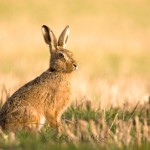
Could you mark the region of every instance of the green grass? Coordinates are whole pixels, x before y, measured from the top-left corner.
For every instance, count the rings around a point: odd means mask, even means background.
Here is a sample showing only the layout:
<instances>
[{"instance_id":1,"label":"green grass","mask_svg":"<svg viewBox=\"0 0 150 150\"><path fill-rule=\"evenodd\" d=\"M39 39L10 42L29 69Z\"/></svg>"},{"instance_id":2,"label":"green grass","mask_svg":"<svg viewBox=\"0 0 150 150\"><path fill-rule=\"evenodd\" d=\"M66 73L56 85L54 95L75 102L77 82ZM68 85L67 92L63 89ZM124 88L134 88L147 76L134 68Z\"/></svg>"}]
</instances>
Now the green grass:
<instances>
[{"instance_id":1,"label":"green grass","mask_svg":"<svg viewBox=\"0 0 150 150\"><path fill-rule=\"evenodd\" d=\"M150 120L148 112L150 107L145 107L149 105L148 103L144 105L136 105L131 111L128 107L120 108L116 108L112 107L108 109L104 110L96 109L91 109L87 106L87 102L84 102L85 107L84 108L80 105L76 106L72 105L63 115L62 120L66 130L62 134L58 134L56 130L48 127L44 127L41 131L37 133L31 132L22 131L15 133L11 133L5 134L1 132L0 135L0 147L3 149L50 149L54 150L61 149L74 149L72 150L81 149L105 149L109 150L124 149L129 149L148 150L150 147L150 135L146 136L144 131L146 126L148 129L150 133L150 129L148 125L150 125L149 119ZM74 138L66 132L69 131L75 136L79 139L77 140ZM145 120L148 124L146 125L144 123ZM96 130L97 137L95 134L94 130ZM130 127L132 128L127 132ZM93 122L95 126L93 126ZM7 136L7 138L3 137Z\"/></svg>"}]
</instances>

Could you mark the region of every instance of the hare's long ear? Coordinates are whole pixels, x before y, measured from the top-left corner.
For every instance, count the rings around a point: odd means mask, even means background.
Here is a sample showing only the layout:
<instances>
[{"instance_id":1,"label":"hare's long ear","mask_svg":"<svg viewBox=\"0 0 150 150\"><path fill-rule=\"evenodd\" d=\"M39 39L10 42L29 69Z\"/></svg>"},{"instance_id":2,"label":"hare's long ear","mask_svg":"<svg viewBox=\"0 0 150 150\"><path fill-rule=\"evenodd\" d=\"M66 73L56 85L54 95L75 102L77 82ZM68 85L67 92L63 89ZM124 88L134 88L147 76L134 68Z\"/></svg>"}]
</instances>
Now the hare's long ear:
<instances>
[{"instance_id":1,"label":"hare's long ear","mask_svg":"<svg viewBox=\"0 0 150 150\"><path fill-rule=\"evenodd\" d=\"M45 25L43 25L41 29L42 29L43 36L46 43L47 44L50 46L50 51L51 53L56 51L57 47L57 40L54 34L50 28Z\"/></svg>"},{"instance_id":2,"label":"hare's long ear","mask_svg":"<svg viewBox=\"0 0 150 150\"><path fill-rule=\"evenodd\" d=\"M68 39L69 32L70 32L69 28L68 24L62 32L58 40L58 46L61 46L59 47L65 48L66 47L66 43Z\"/></svg>"}]
</instances>

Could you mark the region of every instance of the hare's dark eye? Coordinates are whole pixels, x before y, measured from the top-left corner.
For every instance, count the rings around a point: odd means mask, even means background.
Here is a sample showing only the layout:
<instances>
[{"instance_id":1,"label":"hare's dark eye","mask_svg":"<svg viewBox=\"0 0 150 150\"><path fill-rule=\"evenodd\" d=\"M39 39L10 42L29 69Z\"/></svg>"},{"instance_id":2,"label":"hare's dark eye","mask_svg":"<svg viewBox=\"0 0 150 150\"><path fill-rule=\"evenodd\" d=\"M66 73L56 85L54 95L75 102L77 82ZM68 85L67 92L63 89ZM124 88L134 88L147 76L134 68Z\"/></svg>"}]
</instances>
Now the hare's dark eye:
<instances>
[{"instance_id":1,"label":"hare's dark eye","mask_svg":"<svg viewBox=\"0 0 150 150\"><path fill-rule=\"evenodd\" d=\"M58 58L64 58L64 54L62 53L58 53Z\"/></svg>"}]
</instances>

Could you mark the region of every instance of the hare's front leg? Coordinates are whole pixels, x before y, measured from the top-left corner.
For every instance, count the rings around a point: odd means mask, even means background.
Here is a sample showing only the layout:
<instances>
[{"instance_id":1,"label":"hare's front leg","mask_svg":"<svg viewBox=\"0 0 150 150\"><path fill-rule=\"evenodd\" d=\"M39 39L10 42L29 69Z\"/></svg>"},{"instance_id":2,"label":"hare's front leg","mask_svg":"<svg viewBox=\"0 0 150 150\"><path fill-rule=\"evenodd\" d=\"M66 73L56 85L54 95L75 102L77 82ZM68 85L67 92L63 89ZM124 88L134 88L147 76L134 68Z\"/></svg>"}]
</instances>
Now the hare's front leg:
<instances>
[{"instance_id":1,"label":"hare's front leg","mask_svg":"<svg viewBox=\"0 0 150 150\"><path fill-rule=\"evenodd\" d=\"M46 115L46 119L48 124L51 128L54 128L58 130L59 132L59 128L63 125L61 125L61 121L60 117L57 113L57 111L49 111L51 110L47 111Z\"/></svg>"},{"instance_id":2,"label":"hare's front leg","mask_svg":"<svg viewBox=\"0 0 150 150\"><path fill-rule=\"evenodd\" d=\"M49 125L51 127L57 129L58 132L61 132L62 130L62 123L60 118L52 118L54 119L50 120Z\"/></svg>"}]
</instances>

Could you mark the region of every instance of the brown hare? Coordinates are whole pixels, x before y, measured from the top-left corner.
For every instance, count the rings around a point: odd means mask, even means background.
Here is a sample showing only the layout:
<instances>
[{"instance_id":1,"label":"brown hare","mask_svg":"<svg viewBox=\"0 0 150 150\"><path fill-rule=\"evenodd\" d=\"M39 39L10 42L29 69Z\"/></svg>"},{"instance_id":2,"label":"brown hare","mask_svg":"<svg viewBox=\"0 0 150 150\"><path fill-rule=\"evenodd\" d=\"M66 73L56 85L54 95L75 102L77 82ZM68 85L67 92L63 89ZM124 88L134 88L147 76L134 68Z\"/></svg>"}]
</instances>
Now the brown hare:
<instances>
[{"instance_id":1,"label":"brown hare","mask_svg":"<svg viewBox=\"0 0 150 150\"><path fill-rule=\"evenodd\" d=\"M71 94L71 80L72 72L77 69L77 62L73 58L72 52L66 49L65 48L68 37L69 31L69 26L66 27L61 34L57 43L57 40L54 34L50 28L44 25L43 24L42 29L43 36L46 43L49 47L51 56L50 59L50 65L48 69L39 76L33 80L27 83L16 91L5 103L0 111L0 125L4 131L32 130L36 131L41 129L45 123L54 128L58 128L61 124L61 116L65 109L69 106L70 102Z\"/></svg>"}]
</instances>

